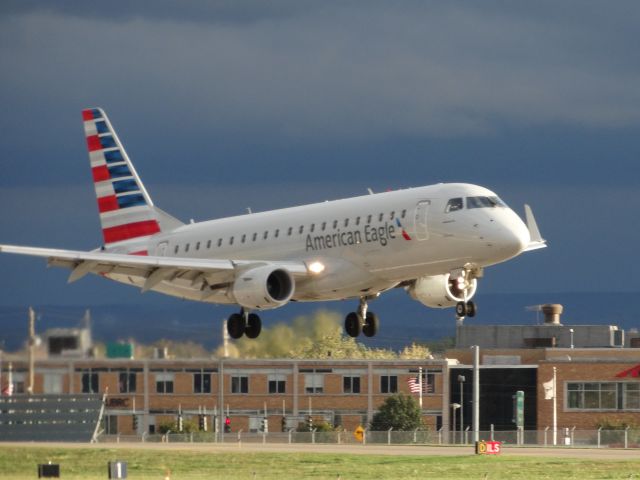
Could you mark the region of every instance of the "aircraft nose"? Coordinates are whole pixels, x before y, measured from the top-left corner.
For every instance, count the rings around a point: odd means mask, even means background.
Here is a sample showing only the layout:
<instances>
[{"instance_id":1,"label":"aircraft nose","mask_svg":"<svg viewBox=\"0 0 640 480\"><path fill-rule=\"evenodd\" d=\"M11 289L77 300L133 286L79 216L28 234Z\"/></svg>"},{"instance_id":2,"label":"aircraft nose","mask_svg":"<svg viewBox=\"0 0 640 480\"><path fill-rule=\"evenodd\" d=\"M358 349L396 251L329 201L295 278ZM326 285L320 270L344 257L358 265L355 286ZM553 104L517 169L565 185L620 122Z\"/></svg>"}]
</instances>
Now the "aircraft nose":
<instances>
[{"instance_id":1,"label":"aircraft nose","mask_svg":"<svg viewBox=\"0 0 640 480\"><path fill-rule=\"evenodd\" d=\"M524 223L514 214L515 218L510 218L509 221L504 224L500 237L500 250L511 257L516 256L526 249L526 248L530 242L530 234L528 229Z\"/></svg>"}]
</instances>

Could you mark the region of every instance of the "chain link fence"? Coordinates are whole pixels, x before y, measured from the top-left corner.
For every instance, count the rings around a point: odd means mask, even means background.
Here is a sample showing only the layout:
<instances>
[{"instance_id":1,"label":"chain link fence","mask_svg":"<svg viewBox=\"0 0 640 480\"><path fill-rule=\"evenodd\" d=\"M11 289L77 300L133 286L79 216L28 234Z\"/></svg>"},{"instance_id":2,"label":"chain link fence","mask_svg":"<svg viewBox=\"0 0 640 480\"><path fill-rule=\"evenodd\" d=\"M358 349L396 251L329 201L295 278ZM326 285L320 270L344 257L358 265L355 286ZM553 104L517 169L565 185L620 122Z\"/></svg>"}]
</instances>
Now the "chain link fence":
<instances>
[{"instance_id":1,"label":"chain link fence","mask_svg":"<svg viewBox=\"0 0 640 480\"><path fill-rule=\"evenodd\" d=\"M402 431L372 431L366 430L360 434L352 431L327 431L301 432L296 431L263 433L250 432L216 433L210 432L174 433L147 435L100 435L98 441L103 443L124 442L204 443L297 444L370 444L407 445L411 444L424 445L473 445L473 432L468 429L462 432L426 430ZM479 439L501 441L503 445L524 446L615 448L640 448L640 429L594 430L578 430L574 428L559 428L555 435L551 428L543 430L479 431Z\"/></svg>"}]
</instances>

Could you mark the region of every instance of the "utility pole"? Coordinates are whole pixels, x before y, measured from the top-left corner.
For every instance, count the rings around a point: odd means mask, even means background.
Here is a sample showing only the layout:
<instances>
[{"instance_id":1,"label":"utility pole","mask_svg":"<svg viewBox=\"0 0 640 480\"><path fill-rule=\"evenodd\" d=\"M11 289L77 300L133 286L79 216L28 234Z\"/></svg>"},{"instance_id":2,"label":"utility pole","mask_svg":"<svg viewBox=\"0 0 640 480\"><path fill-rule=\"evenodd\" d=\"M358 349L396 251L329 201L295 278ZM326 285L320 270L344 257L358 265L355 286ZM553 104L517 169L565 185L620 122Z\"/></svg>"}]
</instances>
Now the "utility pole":
<instances>
[{"instance_id":1,"label":"utility pole","mask_svg":"<svg viewBox=\"0 0 640 480\"><path fill-rule=\"evenodd\" d=\"M479 345L472 346L473 352L473 403L472 418L473 438L474 444L479 441L479 427L480 397L479 390L480 392L479 366L480 362Z\"/></svg>"},{"instance_id":2,"label":"utility pole","mask_svg":"<svg viewBox=\"0 0 640 480\"><path fill-rule=\"evenodd\" d=\"M28 395L33 395L34 391L34 370L36 338L35 333L35 313L32 307L29 307L29 326L28 331L29 335L28 340L29 364L29 377L27 391Z\"/></svg>"}]
</instances>

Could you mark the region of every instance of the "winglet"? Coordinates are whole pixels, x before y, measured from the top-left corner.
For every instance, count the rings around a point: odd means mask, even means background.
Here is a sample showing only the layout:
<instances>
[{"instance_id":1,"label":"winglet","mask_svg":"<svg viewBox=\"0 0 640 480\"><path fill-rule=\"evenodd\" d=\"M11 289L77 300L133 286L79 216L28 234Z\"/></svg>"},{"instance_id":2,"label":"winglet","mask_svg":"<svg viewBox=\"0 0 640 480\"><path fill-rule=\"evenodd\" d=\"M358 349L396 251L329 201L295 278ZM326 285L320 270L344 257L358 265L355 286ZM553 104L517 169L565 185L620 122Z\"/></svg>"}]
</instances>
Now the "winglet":
<instances>
[{"instance_id":1,"label":"winglet","mask_svg":"<svg viewBox=\"0 0 640 480\"><path fill-rule=\"evenodd\" d=\"M547 247L546 240L542 238L541 234L538 227L534 216L530 206L527 204L524 205L525 211L525 218L528 229L530 233L530 241L529 245L525 249L525 251L529 251Z\"/></svg>"}]
</instances>

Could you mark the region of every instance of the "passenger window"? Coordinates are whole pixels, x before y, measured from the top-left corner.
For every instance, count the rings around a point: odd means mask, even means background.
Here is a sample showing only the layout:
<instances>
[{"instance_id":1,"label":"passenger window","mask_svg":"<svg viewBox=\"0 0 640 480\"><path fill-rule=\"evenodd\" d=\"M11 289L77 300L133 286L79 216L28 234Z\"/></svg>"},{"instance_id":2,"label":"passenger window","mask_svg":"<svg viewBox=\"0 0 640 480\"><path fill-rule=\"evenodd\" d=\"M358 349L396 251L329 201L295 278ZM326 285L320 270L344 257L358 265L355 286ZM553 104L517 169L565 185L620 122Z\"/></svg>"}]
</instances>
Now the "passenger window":
<instances>
[{"instance_id":1,"label":"passenger window","mask_svg":"<svg viewBox=\"0 0 640 480\"><path fill-rule=\"evenodd\" d=\"M313 233L314 232L315 224L312 223L310 227L310 233Z\"/></svg>"},{"instance_id":2,"label":"passenger window","mask_svg":"<svg viewBox=\"0 0 640 480\"><path fill-rule=\"evenodd\" d=\"M263 235L263 239L266 240L268 237L268 231L265 231Z\"/></svg>"},{"instance_id":3,"label":"passenger window","mask_svg":"<svg viewBox=\"0 0 640 480\"><path fill-rule=\"evenodd\" d=\"M241 243L245 243L246 238L246 234L243 234L241 238Z\"/></svg>"},{"instance_id":4,"label":"passenger window","mask_svg":"<svg viewBox=\"0 0 640 480\"><path fill-rule=\"evenodd\" d=\"M302 234L304 229L304 227L302 224L299 228L299 234Z\"/></svg>"},{"instance_id":5,"label":"passenger window","mask_svg":"<svg viewBox=\"0 0 640 480\"><path fill-rule=\"evenodd\" d=\"M453 198L449 200L445 209L445 213L448 213L456 211L463 209L463 199L461 198Z\"/></svg>"},{"instance_id":6,"label":"passenger window","mask_svg":"<svg viewBox=\"0 0 640 480\"><path fill-rule=\"evenodd\" d=\"M231 236L229 240L229 245L233 245L234 241L234 236Z\"/></svg>"},{"instance_id":7,"label":"passenger window","mask_svg":"<svg viewBox=\"0 0 640 480\"><path fill-rule=\"evenodd\" d=\"M274 237L277 238L278 238L279 234L279 229L276 229L274 233Z\"/></svg>"},{"instance_id":8,"label":"passenger window","mask_svg":"<svg viewBox=\"0 0 640 480\"><path fill-rule=\"evenodd\" d=\"M209 240L207 242L207 249L210 249L211 247L212 242L213 241Z\"/></svg>"},{"instance_id":9,"label":"passenger window","mask_svg":"<svg viewBox=\"0 0 640 480\"><path fill-rule=\"evenodd\" d=\"M293 228L291 227L289 227L288 230L287 235L290 236L291 236Z\"/></svg>"},{"instance_id":10,"label":"passenger window","mask_svg":"<svg viewBox=\"0 0 640 480\"><path fill-rule=\"evenodd\" d=\"M401 214L401 218L404 219L406 215L406 209L403 209Z\"/></svg>"},{"instance_id":11,"label":"passenger window","mask_svg":"<svg viewBox=\"0 0 640 480\"><path fill-rule=\"evenodd\" d=\"M174 254L178 254L179 248L179 247L177 244L174 249Z\"/></svg>"},{"instance_id":12,"label":"passenger window","mask_svg":"<svg viewBox=\"0 0 640 480\"><path fill-rule=\"evenodd\" d=\"M367 224L370 224L372 220L372 216L370 213L367 217Z\"/></svg>"},{"instance_id":13,"label":"passenger window","mask_svg":"<svg viewBox=\"0 0 640 480\"><path fill-rule=\"evenodd\" d=\"M336 229L338 224L338 222L339 221L335 220L333 222L333 229Z\"/></svg>"},{"instance_id":14,"label":"passenger window","mask_svg":"<svg viewBox=\"0 0 640 480\"><path fill-rule=\"evenodd\" d=\"M200 242L197 242L196 244L196 248L194 249L199 250L200 248Z\"/></svg>"},{"instance_id":15,"label":"passenger window","mask_svg":"<svg viewBox=\"0 0 640 480\"><path fill-rule=\"evenodd\" d=\"M326 222L322 222L321 229L323 231L325 231L326 227Z\"/></svg>"},{"instance_id":16,"label":"passenger window","mask_svg":"<svg viewBox=\"0 0 640 480\"><path fill-rule=\"evenodd\" d=\"M222 241L222 238L219 238L217 244L218 247L221 247L222 243L223 239Z\"/></svg>"},{"instance_id":17,"label":"passenger window","mask_svg":"<svg viewBox=\"0 0 640 480\"><path fill-rule=\"evenodd\" d=\"M385 214L381 213L379 215L379 222L382 222L384 217L384 215Z\"/></svg>"},{"instance_id":18,"label":"passenger window","mask_svg":"<svg viewBox=\"0 0 640 480\"><path fill-rule=\"evenodd\" d=\"M254 232L253 235L252 240L254 243L257 239L257 233Z\"/></svg>"},{"instance_id":19,"label":"passenger window","mask_svg":"<svg viewBox=\"0 0 640 480\"><path fill-rule=\"evenodd\" d=\"M349 221L348 217L347 219L344 220L344 226L345 228L348 227Z\"/></svg>"},{"instance_id":20,"label":"passenger window","mask_svg":"<svg viewBox=\"0 0 640 480\"><path fill-rule=\"evenodd\" d=\"M357 216L355 220L355 224L357 227L360 223L360 219L362 219L358 216L358 218Z\"/></svg>"},{"instance_id":21,"label":"passenger window","mask_svg":"<svg viewBox=\"0 0 640 480\"><path fill-rule=\"evenodd\" d=\"M186 254L189 250L189 248L190 244L188 242L185 247L185 252Z\"/></svg>"},{"instance_id":22,"label":"passenger window","mask_svg":"<svg viewBox=\"0 0 640 480\"><path fill-rule=\"evenodd\" d=\"M390 220L393 220L395 217L395 211L392 211L390 214Z\"/></svg>"}]
</instances>

